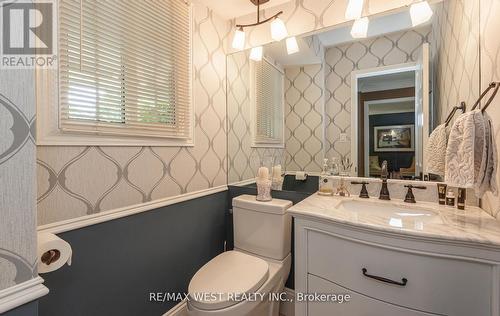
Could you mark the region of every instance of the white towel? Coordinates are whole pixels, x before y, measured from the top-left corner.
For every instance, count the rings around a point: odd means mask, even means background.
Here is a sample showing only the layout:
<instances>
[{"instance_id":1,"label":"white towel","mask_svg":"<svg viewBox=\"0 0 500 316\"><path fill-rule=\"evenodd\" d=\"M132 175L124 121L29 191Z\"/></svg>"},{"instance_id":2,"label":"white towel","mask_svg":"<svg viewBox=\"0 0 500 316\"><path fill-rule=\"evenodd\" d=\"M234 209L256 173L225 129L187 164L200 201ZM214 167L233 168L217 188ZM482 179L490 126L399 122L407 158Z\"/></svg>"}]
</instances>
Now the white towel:
<instances>
[{"instance_id":1,"label":"white towel","mask_svg":"<svg viewBox=\"0 0 500 316\"><path fill-rule=\"evenodd\" d=\"M478 198L482 197L486 191L491 191L497 195L496 173L497 165L497 151L490 117L485 112L484 114L479 110L475 110L470 112L463 114L456 120L450 132L446 153L445 180L449 186L465 188L473 188Z\"/></svg>"},{"instance_id":2,"label":"white towel","mask_svg":"<svg viewBox=\"0 0 500 316\"><path fill-rule=\"evenodd\" d=\"M485 111L484 115L485 129L484 134L485 140L483 150L483 154L478 176L477 182L475 186L475 193L478 198L482 198L485 193L489 191L496 195L498 194L498 190L496 180L496 176L498 161L498 156L495 139L494 138L494 132L490 116Z\"/></svg>"},{"instance_id":3,"label":"white towel","mask_svg":"<svg viewBox=\"0 0 500 316\"><path fill-rule=\"evenodd\" d=\"M446 152L445 180L449 186L464 188L474 188L476 181L476 177L479 173L483 151L484 135L484 120L480 111L473 111L460 115L457 119L451 129L448 141Z\"/></svg>"},{"instance_id":4,"label":"white towel","mask_svg":"<svg viewBox=\"0 0 500 316\"><path fill-rule=\"evenodd\" d=\"M448 139L448 129L445 124L441 124L435 128L429 137L427 146L426 150L427 164L427 172L438 175L443 177L445 175L445 171L446 151Z\"/></svg>"}]
</instances>

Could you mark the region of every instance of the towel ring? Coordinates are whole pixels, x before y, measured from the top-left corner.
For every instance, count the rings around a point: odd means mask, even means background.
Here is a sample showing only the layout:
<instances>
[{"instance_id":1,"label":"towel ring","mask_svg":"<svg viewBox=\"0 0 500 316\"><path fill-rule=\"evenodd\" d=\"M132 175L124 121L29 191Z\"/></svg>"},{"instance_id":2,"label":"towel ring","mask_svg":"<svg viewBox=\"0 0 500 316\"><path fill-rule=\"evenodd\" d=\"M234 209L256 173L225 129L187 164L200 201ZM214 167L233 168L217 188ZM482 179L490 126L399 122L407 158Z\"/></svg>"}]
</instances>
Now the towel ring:
<instances>
[{"instance_id":1,"label":"towel ring","mask_svg":"<svg viewBox=\"0 0 500 316\"><path fill-rule=\"evenodd\" d=\"M466 104L465 102L461 102L460 106L454 106L445 121L445 126L447 127L451 121L455 114L457 110L461 110L464 114L466 110Z\"/></svg>"},{"instance_id":2,"label":"towel ring","mask_svg":"<svg viewBox=\"0 0 500 316\"><path fill-rule=\"evenodd\" d=\"M479 98L475 103L472 108L472 110L475 110L479 105L482 100L491 89L495 88L492 95L491 96L488 100L485 105L481 110L484 114L484 112L491 103L495 97L500 87L500 82L491 82L488 87L482 93Z\"/></svg>"}]
</instances>

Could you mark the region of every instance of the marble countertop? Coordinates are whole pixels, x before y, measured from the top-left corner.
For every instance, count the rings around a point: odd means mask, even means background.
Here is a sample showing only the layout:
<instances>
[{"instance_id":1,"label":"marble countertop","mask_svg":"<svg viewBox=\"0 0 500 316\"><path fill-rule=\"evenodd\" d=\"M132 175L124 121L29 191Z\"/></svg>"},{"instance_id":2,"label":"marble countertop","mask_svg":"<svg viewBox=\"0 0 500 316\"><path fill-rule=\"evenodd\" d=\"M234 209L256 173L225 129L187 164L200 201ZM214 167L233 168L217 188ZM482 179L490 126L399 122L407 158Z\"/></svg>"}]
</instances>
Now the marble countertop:
<instances>
[{"instance_id":1,"label":"marble countertop","mask_svg":"<svg viewBox=\"0 0 500 316\"><path fill-rule=\"evenodd\" d=\"M415 204L405 203L401 200L382 201L376 198L364 199L353 197L321 196L316 193L288 209L293 216L311 218L330 222L346 224L365 228L411 236L433 238L452 241L479 244L500 249L500 222L479 208L468 206L465 210L461 210L428 202L419 202Z\"/></svg>"}]
</instances>

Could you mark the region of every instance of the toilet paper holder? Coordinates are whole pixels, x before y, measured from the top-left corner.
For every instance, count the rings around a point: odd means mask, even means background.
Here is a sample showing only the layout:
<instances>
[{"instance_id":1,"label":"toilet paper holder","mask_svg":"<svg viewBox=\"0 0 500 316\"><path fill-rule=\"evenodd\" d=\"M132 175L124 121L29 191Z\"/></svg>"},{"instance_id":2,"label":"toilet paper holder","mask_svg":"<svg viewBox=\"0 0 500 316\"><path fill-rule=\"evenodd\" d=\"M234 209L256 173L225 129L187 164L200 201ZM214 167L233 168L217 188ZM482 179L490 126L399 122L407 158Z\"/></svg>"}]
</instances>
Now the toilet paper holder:
<instances>
[{"instance_id":1,"label":"toilet paper holder","mask_svg":"<svg viewBox=\"0 0 500 316\"><path fill-rule=\"evenodd\" d=\"M55 249L51 249L42 254L41 258L41 262L47 265L49 265L52 263L53 263L60 259L61 253L59 250Z\"/></svg>"}]
</instances>

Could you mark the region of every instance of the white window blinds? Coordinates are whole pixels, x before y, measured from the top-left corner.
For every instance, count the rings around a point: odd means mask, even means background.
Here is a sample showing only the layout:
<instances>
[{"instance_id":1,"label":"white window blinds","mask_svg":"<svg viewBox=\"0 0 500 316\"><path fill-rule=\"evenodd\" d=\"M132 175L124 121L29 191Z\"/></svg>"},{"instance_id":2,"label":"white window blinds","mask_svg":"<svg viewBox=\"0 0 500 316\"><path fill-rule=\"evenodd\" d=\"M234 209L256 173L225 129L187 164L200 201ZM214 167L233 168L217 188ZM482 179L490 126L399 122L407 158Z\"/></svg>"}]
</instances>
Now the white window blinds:
<instances>
[{"instance_id":1,"label":"white window blinds","mask_svg":"<svg viewBox=\"0 0 500 316\"><path fill-rule=\"evenodd\" d=\"M189 4L182 0L166 0L158 1L140 0L60 0L60 24L59 41L60 63L60 128L66 131L115 135L164 137L169 138L186 139L190 137L193 121L190 94L191 75L190 38L191 28Z\"/></svg>"},{"instance_id":2,"label":"white window blinds","mask_svg":"<svg viewBox=\"0 0 500 316\"><path fill-rule=\"evenodd\" d=\"M273 65L265 59L254 63L255 108L254 133L254 146L264 145L283 144L283 121L284 117L283 100L283 74Z\"/></svg>"}]
</instances>

